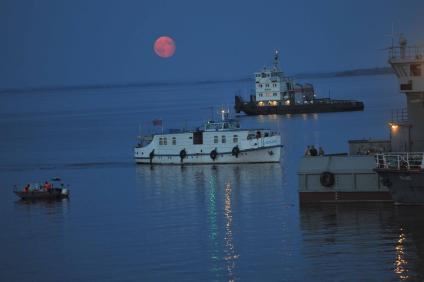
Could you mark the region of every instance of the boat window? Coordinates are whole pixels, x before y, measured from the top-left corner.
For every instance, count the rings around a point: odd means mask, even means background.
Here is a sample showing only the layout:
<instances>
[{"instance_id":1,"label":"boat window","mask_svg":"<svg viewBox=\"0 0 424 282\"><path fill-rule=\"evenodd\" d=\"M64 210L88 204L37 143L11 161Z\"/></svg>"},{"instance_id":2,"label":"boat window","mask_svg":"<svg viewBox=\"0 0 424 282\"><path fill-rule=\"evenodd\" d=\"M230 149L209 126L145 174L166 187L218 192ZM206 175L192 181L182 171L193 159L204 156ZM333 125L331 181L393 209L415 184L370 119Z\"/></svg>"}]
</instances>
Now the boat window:
<instances>
[{"instance_id":1,"label":"boat window","mask_svg":"<svg viewBox=\"0 0 424 282\"><path fill-rule=\"evenodd\" d=\"M167 145L167 139L165 136L163 139L163 145Z\"/></svg>"},{"instance_id":2,"label":"boat window","mask_svg":"<svg viewBox=\"0 0 424 282\"><path fill-rule=\"evenodd\" d=\"M228 123L224 123L223 127L224 129L228 129L229 128L229 124Z\"/></svg>"},{"instance_id":3,"label":"boat window","mask_svg":"<svg viewBox=\"0 0 424 282\"><path fill-rule=\"evenodd\" d=\"M221 141L222 143L226 143L226 136L224 135L222 135L222 140Z\"/></svg>"},{"instance_id":4,"label":"boat window","mask_svg":"<svg viewBox=\"0 0 424 282\"><path fill-rule=\"evenodd\" d=\"M161 136L159 139L159 145L163 145L163 139Z\"/></svg>"},{"instance_id":5,"label":"boat window","mask_svg":"<svg viewBox=\"0 0 424 282\"><path fill-rule=\"evenodd\" d=\"M214 136L214 143L217 144L218 142L218 136Z\"/></svg>"},{"instance_id":6,"label":"boat window","mask_svg":"<svg viewBox=\"0 0 424 282\"><path fill-rule=\"evenodd\" d=\"M172 145L176 145L176 137L172 137Z\"/></svg>"},{"instance_id":7,"label":"boat window","mask_svg":"<svg viewBox=\"0 0 424 282\"><path fill-rule=\"evenodd\" d=\"M238 141L238 137L239 136L235 135L233 137L233 143L237 143Z\"/></svg>"},{"instance_id":8,"label":"boat window","mask_svg":"<svg viewBox=\"0 0 424 282\"><path fill-rule=\"evenodd\" d=\"M193 132L193 144L203 144L203 132L201 131L196 131L198 132Z\"/></svg>"}]
</instances>

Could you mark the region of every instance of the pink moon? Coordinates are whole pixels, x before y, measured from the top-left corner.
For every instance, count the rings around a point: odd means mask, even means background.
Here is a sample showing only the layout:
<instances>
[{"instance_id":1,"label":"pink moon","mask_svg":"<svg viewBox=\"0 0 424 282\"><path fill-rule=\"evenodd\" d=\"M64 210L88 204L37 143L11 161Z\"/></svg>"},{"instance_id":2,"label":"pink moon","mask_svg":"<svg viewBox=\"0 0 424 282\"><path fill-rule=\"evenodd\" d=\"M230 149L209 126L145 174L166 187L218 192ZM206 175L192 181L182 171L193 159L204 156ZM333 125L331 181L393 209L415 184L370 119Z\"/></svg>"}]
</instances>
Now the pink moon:
<instances>
[{"instance_id":1,"label":"pink moon","mask_svg":"<svg viewBox=\"0 0 424 282\"><path fill-rule=\"evenodd\" d=\"M173 56L175 52L176 48L175 42L174 41L171 37L165 36L161 36L155 41L154 46L154 50L157 55L163 58L168 58Z\"/></svg>"}]
</instances>

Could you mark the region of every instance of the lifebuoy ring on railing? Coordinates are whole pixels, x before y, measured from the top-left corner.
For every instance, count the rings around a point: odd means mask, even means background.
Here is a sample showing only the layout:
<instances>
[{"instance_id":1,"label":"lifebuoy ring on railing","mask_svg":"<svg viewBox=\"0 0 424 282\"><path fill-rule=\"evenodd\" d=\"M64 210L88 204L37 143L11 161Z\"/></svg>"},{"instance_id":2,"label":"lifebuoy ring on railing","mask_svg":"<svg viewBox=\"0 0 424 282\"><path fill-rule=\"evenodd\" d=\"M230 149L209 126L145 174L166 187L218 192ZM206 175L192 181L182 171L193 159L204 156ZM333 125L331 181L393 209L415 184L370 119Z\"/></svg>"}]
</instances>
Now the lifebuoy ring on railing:
<instances>
[{"instance_id":1,"label":"lifebuoy ring on railing","mask_svg":"<svg viewBox=\"0 0 424 282\"><path fill-rule=\"evenodd\" d=\"M217 153L216 149L215 149L211 151L210 153L210 157L213 161L214 160L217 158Z\"/></svg>"},{"instance_id":2,"label":"lifebuoy ring on railing","mask_svg":"<svg viewBox=\"0 0 424 282\"><path fill-rule=\"evenodd\" d=\"M236 147L233 147L232 152L232 156L235 156L237 159L240 152L240 150L238 146L234 146Z\"/></svg>"},{"instance_id":3,"label":"lifebuoy ring on railing","mask_svg":"<svg viewBox=\"0 0 424 282\"><path fill-rule=\"evenodd\" d=\"M327 171L322 173L321 172L320 178L320 182L322 186L327 187L331 187L333 186L335 182L335 178L333 173Z\"/></svg>"}]
</instances>

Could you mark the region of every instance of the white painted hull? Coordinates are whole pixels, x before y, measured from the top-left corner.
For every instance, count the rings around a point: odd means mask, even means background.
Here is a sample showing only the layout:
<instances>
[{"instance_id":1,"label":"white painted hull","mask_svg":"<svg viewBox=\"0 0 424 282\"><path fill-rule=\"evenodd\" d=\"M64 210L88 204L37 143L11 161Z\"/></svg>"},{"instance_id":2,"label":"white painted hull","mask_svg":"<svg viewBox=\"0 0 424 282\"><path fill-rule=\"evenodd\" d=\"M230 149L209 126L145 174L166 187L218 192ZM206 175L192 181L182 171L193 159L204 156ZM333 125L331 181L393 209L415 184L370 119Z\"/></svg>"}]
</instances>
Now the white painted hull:
<instances>
[{"instance_id":1,"label":"white painted hull","mask_svg":"<svg viewBox=\"0 0 424 282\"><path fill-rule=\"evenodd\" d=\"M155 155L152 159L144 157L145 158L135 157L136 164L173 164L177 165L188 164L223 164L246 163L276 163L280 162L281 146L271 146L269 147L264 147L243 151L240 152L237 157L232 155L231 152L223 153L218 153L214 161L209 154L189 154L183 159L178 155Z\"/></svg>"}]
</instances>

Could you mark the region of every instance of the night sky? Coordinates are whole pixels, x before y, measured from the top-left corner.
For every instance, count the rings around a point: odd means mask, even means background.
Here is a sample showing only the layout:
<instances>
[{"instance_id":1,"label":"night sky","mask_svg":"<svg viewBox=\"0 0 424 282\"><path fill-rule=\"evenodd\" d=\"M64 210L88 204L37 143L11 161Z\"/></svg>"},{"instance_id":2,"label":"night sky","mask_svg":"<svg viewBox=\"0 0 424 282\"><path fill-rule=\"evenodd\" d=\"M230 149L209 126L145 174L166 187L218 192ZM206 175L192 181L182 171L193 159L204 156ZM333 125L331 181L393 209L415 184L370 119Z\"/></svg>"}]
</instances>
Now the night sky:
<instances>
[{"instance_id":1,"label":"night sky","mask_svg":"<svg viewBox=\"0 0 424 282\"><path fill-rule=\"evenodd\" d=\"M0 89L53 86L68 86L137 83L157 81L186 81L212 79L229 79L249 76L262 67L271 63L274 49L280 49L282 68L289 74L316 71L333 71L386 65L386 52L379 50L390 45L391 39L387 35L391 33L393 23L397 32L403 32L411 43L424 44L424 0L353 0L345 1L337 0L319 1L313 0L283 1L240 1L218 0L210 1L190 0L186 1L164 0L146 1L66 0L0 0ZM153 43L157 37L167 35L175 39L177 48L174 56L167 59L160 58L153 52Z\"/></svg>"}]
</instances>

